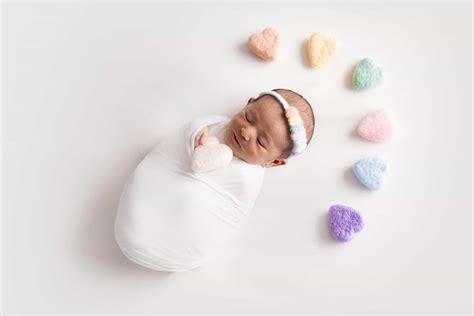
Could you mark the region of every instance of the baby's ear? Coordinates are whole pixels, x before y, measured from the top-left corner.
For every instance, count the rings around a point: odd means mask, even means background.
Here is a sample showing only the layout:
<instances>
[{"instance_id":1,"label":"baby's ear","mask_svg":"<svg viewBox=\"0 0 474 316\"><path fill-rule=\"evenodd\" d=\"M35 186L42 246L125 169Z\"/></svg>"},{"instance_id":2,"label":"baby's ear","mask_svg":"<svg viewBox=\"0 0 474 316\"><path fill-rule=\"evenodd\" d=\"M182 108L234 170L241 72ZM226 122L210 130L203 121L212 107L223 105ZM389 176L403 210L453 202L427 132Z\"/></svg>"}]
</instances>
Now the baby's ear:
<instances>
[{"instance_id":1,"label":"baby's ear","mask_svg":"<svg viewBox=\"0 0 474 316\"><path fill-rule=\"evenodd\" d=\"M256 99L252 97L250 97L247 102L247 106L248 105L254 101Z\"/></svg>"},{"instance_id":2,"label":"baby's ear","mask_svg":"<svg viewBox=\"0 0 474 316\"><path fill-rule=\"evenodd\" d=\"M286 159L276 159L272 161L265 163L264 166L265 168L269 168L279 166L283 166L287 164L288 163L288 159L284 158Z\"/></svg>"}]
</instances>

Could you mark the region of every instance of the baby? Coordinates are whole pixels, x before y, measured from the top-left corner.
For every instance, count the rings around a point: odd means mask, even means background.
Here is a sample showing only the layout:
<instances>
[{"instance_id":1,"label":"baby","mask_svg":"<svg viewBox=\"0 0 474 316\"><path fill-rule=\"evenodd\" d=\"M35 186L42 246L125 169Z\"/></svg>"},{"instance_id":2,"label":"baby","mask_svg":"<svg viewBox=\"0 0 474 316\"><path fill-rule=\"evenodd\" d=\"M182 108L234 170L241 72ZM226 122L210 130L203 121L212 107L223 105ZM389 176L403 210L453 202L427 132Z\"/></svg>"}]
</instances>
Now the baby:
<instances>
[{"instance_id":1,"label":"baby","mask_svg":"<svg viewBox=\"0 0 474 316\"><path fill-rule=\"evenodd\" d=\"M268 94L264 94L256 99L252 97L248 100L247 105L233 117L227 127L225 137L225 144L231 148L235 156L244 161L251 164L259 164L266 168L287 164L288 160L293 144L290 138L290 130L288 127L288 120L285 116L284 109L277 99ZM314 115L310 104L300 95L293 91L285 89L275 89L274 92L276 92L286 100L289 105L296 108L303 122L306 133L307 143L311 141L314 129ZM209 129L206 127L198 132L195 141L195 147L204 144L208 137Z\"/></svg>"},{"instance_id":2,"label":"baby","mask_svg":"<svg viewBox=\"0 0 474 316\"><path fill-rule=\"evenodd\" d=\"M115 234L118 245L126 257L139 264L155 270L174 272L187 271L201 266L224 251L250 214L263 182L264 170L271 167L286 165L291 157L301 154L309 143L314 132L314 117L311 105L300 95L288 89L276 89L262 94L255 99L251 97L246 106L231 119L221 116L209 116L196 119L168 135L143 159L127 182L121 197L115 224ZM228 166L205 173L196 173L191 168L191 160L195 148L206 143L211 136L230 147L234 156Z\"/></svg>"}]
</instances>

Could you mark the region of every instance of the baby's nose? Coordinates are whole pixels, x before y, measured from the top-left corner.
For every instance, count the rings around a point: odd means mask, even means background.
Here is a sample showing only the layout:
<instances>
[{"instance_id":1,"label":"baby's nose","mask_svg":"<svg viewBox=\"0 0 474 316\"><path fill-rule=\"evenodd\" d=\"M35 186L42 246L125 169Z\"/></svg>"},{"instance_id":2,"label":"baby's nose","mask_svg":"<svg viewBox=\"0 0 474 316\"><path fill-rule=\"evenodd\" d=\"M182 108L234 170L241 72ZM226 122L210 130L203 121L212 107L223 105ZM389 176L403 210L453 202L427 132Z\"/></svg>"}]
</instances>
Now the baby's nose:
<instances>
[{"instance_id":1,"label":"baby's nose","mask_svg":"<svg viewBox=\"0 0 474 316\"><path fill-rule=\"evenodd\" d=\"M247 141L251 140L250 139L248 135L247 136L246 132L244 128L241 128L241 136Z\"/></svg>"}]
</instances>

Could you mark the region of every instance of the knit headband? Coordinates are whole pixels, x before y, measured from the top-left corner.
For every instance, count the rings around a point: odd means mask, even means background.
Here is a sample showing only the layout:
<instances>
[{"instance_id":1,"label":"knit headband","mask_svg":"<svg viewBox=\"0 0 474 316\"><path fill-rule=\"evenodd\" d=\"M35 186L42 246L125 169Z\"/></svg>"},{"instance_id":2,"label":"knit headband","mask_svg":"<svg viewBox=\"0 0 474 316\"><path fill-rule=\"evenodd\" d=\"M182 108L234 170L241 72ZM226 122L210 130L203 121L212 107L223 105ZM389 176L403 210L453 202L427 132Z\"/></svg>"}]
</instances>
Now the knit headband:
<instances>
[{"instance_id":1,"label":"knit headband","mask_svg":"<svg viewBox=\"0 0 474 316\"><path fill-rule=\"evenodd\" d=\"M296 156L300 154L304 151L307 146L307 142L306 133L303 121L300 116L298 110L294 107L290 106L288 103L281 95L274 91L268 91L266 92L262 92L259 97L266 95L270 95L277 99L285 111L285 115L288 121L290 133L291 140L293 141L293 147L291 152L290 157Z\"/></svg>"}]
</instances>

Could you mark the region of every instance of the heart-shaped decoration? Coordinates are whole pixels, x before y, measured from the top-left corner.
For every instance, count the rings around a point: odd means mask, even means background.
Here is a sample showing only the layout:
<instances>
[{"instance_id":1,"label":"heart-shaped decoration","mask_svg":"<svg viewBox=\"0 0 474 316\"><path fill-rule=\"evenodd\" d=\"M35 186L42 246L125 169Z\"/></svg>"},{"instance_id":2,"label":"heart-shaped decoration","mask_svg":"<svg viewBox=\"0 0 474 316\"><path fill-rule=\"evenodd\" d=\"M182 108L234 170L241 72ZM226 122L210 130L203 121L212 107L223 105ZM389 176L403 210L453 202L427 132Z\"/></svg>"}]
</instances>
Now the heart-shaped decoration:
<instances>
[{"instance_id":1,"label":"heart-shaped decoration","mask_svg":"<svg viewBox=\"0 0 474 316\"><path fill-rule=\"evenodd\" d=\"M273 28L265 28L262 32L256 33L250 36L248 40L248 47L250 51L260 58L266 61L274 60L276 55L279 44L279 36L277 31Z\"/></svg>"},{"instance_id":2,"label":"heart-shaped decoration","mask_svg":"<svg viewBox=\"0 0 474 316\"><path fill-rule=\"evenodd\" d=\"M362 90L371 88L375 88L383 83L383 73L381 67L377 66L371 59L365 58L360 61L356 67L353 73L352 84L353 88L357 90Z\"/></svg>"},{"instance_id":3,"label":"heart-shaped decoration","mask_svg":"<svg viewBox=\"0 0 474 316\"><path fill-rule=\"evenodd\" d=\"M192 158L191 167L194 172L200 172L198 173L208 172L225 166L230 163L233 157L233 153L230 147L224 144L219 143L216 137L210 137L205 144L196 147L193 153Z\"/></svg>"},{"instance_id":4,"label":"heart-shaped decoration","mask_svg":"<svg viewBox=\"0 0 474 316\"><path fill-rule=\"evenodd\" d=\"M336 40L322 33L319 32L312 34L310 38L307 43L307 54L309 65L312 67L318 67L322 65L328 61L331 57L335 55L337 49L337 45Z\"/></svg>"},{"instance_id":5,"label":"heart-shaped decoration","mask_svg":"<svg viewBox=\"0 0 474 316\"><path fill-rule=\"evenodd\" d=\"M342 205L334 205L330 207L328 214L328 221L329 227L332 237L339 241L344 242L351 240L354 234L358 232L362 229L364 225L363 220L360 214L354 209L350 207Z\"/></svg>"},{"instance_id":6,"label":"heart-shaped decoration","mask_svg":"<svg viewBox=\"0 0 474 316\"><path fill-rule=\"evenodd\" d=\"M387 140L391 137L392 133L392 127L384 110L380 110L370 113L364 117L358 125L357 132L359 136L370 141L377 142L383 142Z\"/></svg>"},{"instance_id":7,"label":"heart-shaped decoration","mask_svg":"<svg viewBox=\"0 0 474 316\"><path fill-rule=\"evenodd\" d=\"M359 182L367 188L371 190L376 190L380 188L382 183L382 176L387 168L385 161L379 158L375 157L371 157L360 160L353 165L352 170L353 173Z\"/></svg>"}]
</instances>

